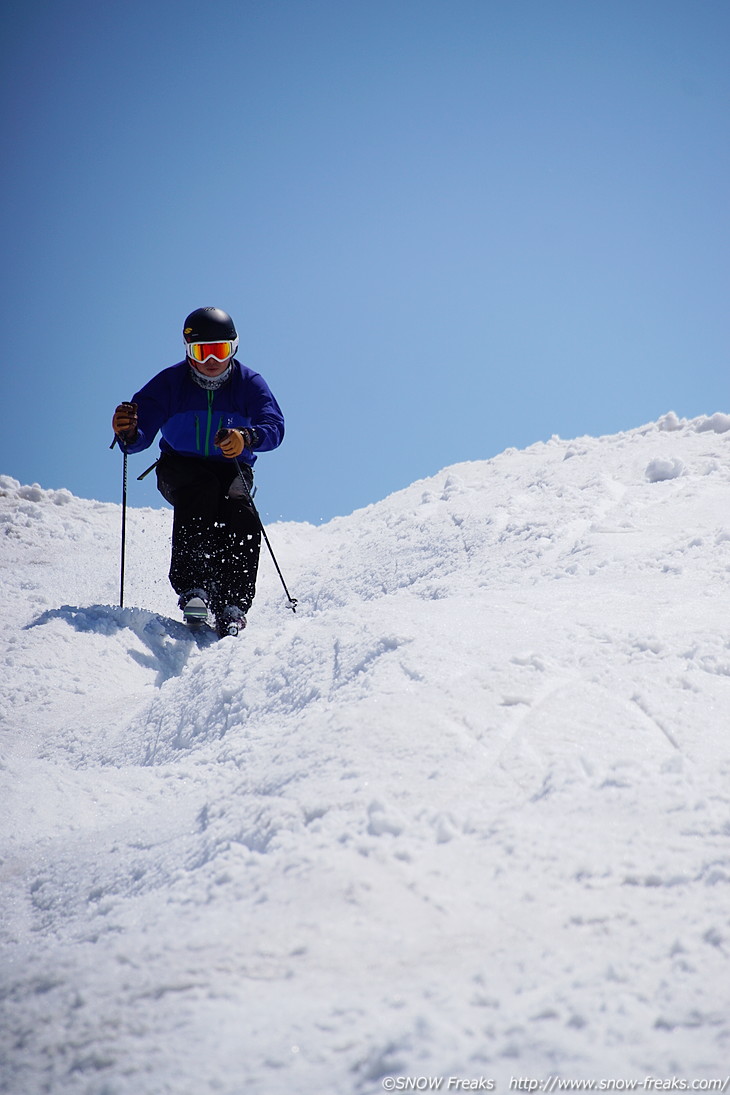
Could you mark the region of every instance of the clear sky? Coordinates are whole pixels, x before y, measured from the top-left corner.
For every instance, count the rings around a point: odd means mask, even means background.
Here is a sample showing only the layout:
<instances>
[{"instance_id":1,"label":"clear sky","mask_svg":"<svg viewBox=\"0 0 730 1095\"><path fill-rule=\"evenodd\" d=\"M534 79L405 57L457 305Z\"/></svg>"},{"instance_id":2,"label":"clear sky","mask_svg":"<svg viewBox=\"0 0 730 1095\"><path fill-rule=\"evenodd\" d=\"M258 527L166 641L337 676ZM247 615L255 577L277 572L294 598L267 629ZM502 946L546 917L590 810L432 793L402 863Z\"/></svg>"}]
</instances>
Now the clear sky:
<instances>
[{"instance_id":1,"label":"clear sky","mask_svg":"<svg viewBox=\"0 0 730 1095\"><path fill-rule=\"evenodd\" d=\"M258 459L258 500L263 519L321 520L350 512L457 461L481 459L543 439L618 432L675 411L683 418L727 409L730 350L730 2L724 0L143 0L9 0L4 4L2 270L4 411L0 433L0 474L113 502L121 492L121 457L109 451L111 410L158 371L183 357L181 323L192 308L212 304L230 311L240 331L240 358L265 376L286 413L288 432L282 449ZM130 503L162 505L153 481L133 478L155 459L156 447L130 459Z\"/></svg>"}]
</instances>

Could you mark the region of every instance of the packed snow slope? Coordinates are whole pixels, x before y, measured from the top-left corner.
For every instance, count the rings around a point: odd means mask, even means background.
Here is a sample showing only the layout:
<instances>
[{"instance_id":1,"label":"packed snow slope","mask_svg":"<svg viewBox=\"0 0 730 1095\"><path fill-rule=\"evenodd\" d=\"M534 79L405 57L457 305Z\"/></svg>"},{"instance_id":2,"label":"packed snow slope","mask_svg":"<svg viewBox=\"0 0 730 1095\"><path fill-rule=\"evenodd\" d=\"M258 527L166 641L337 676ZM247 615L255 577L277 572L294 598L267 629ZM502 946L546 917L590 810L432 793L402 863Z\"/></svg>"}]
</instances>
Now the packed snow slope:
<instances>
[{"instance_id":1,"label":"packed snow slope","mask_svg":"<svg viewBox=\"0 0 730 1095\"><path fill-rule=\"evenodd\" d=\"M491 1082L502 1092L516 1079L724 1079L730 1066L730 415L684 421L669 413L657 423L615 436L552 441L449 469L326 526L273 524L269 535L299 610L292 615L269 559L263 554L259 596L242 637L198 644L183 628L167 580L170 510L129 510L125 606L117 605L120 508L1 478L2 654L0 1090L18 1095L368 1095L425 1077Z\"/></svg>"}]
</instances>

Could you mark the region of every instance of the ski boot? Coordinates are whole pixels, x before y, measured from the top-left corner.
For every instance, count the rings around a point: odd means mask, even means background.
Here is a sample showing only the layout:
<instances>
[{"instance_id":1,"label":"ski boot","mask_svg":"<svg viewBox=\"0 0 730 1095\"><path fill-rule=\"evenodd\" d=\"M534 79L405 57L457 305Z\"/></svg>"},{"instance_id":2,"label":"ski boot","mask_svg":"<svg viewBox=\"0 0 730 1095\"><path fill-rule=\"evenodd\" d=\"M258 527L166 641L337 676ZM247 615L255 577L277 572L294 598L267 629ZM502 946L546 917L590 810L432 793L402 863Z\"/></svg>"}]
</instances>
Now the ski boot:
<instances>
[{"instance_id":1,"label":"ski boot","mask_svg":"<svg viewBox=\"0 0 730 1095\"><path fill-rule=\"evenodd\" d=\"M193 589L180 595L178 603L183 612L184 622L193 629L201 627L207 622L208 611L206 590L201 589Z\"/></svg>"},{"instance_id":2,"label":"ski boot","mask_svg":"<svg viewBox=\"0 0 730 1095\"><path fill-rule=\"evenodd\" d=\"M227 605L217 617L216 624L219 637L235 636L246 627L246 617L243 611L240 607L233 605Z\"/></svg>"}]
</instances>

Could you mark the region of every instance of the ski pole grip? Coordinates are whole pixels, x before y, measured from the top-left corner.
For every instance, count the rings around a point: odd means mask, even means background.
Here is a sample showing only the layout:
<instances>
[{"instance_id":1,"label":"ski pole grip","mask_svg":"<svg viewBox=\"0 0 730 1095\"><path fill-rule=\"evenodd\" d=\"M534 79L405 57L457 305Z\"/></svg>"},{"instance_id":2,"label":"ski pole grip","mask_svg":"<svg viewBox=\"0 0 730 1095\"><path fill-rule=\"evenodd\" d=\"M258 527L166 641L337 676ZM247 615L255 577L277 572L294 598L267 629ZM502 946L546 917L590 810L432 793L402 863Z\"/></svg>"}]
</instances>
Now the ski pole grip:
<instances>
[{"instance_id":1,"label":"ski pole grip","mask_svg":"<svg viewBox=\"0 0 730 1095\"><path fill-rule=\"evenodd\" d=\"M136 415L138 406L136 403L129 401L122 401L119 406L128 410L131 414ZM121 449L121 440L126 440L115 433L114 438L109 448L113 449L116 444L120 444Z\"/></svg>"}]
</instances>

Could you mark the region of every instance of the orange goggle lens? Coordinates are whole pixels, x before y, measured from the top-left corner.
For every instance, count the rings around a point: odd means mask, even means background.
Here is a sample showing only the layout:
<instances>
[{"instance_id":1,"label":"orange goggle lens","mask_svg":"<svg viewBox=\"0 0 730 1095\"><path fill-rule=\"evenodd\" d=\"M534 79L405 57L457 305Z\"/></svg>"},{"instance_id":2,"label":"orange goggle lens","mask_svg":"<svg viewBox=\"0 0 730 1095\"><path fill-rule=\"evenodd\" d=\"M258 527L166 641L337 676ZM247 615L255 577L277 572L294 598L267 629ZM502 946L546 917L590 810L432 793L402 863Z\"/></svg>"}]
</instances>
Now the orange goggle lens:
<instances>
[{"instance_id":1,"label":"orange goggle lens","mask_svg":"<svg viewBox=\"0 0 730 1095\"><path fill-rule=\"evenodd\" d=\"M187 346L187 352L189 357L197 363L203 363L212 357L221 362L223 362L234 355L236 347L232 341L226 341L222 342L200 343L192 343Z\"/></svg>"}]
</instances>

